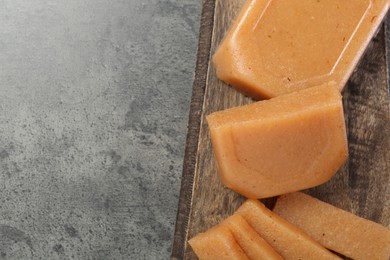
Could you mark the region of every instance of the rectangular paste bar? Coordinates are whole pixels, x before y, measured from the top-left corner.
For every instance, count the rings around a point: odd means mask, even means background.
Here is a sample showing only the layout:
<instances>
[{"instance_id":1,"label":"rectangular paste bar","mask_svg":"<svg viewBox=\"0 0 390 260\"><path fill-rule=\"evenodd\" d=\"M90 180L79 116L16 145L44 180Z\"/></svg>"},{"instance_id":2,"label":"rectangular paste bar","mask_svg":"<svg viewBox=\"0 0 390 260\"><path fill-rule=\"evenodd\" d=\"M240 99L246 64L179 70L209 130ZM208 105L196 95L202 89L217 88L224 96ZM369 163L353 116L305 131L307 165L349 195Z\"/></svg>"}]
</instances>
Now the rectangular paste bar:
<instances>
[{"instance_id":1,"label":"rectangular paste bar","mask_svg":"<svg viewBox=\"0 0 390 260\"><path fill-rule=\"evenodd\" d=\"M374 259L379 260L390 260L390 229L371 221L359 217L353 214L335 207L303 193L297 192L284 195L278 198L274 211L276 213L291 223L304 231L327 248L351 258L358 260Z\"/></svg>"},{"instance_id":2,"label":"rectangular paste bar","mask_svg":"<svg viewBox=\"0 0 390 260\"><path fill-rule=\"evenodd\" d=\"M237 242L244 251L249 258L253 260L259 260L263 259L272 260L283 260L283 258L258 234L247 222L243 217L237 214L236 213L222 222L221 221L221 225L226 226L232 233Z\"/></svg>"},{"instance_id":3,"label":"rectangular paste bar","mask_svg":"<svg viewBox=\"0 0 390 260\"><path fill-rule=\"evenodd\" d=\"M268 242L275 250L278 253L287 260L306 259L341 259L330 252L302 231L286 221L268 209L261 203L257 200L250 199L245 202L237 211L236 213L242 216L258 234Z\"/></svg>"},{"instance_id":4,"label":"rectangular paste bar","mask_svg":"<svg viewBox=\"0 0 390 260\"><path fill-rule=\"evenodd\" d=\"M200 260L218 260L222 259L241 260L249 260L245 253L242 249L237 243L232 233L228 228L224 226L219 225L214 227L203 233L197 235L188 241L194 251Z\"/></svg>"}]
</instances>

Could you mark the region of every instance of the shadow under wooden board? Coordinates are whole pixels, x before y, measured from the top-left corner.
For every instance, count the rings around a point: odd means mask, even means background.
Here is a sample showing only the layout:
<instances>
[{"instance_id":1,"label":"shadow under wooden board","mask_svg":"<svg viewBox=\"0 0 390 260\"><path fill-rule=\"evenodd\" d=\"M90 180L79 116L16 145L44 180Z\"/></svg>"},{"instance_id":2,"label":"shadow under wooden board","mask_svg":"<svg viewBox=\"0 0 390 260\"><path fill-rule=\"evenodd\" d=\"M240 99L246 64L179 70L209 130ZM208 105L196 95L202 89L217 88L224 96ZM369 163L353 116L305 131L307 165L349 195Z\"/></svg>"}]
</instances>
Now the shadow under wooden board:
<instances>
[{"instance_id":1,"label":"shadow under wooden board","mask_svg":"<svg viewBox=\"0 0 390 260\"><path fill-rule=\"evenodd\" d=\"M195 73L185 156L179 205L171 259L197 259L187 241L198 233L205 231L230 215L241 205L245 198L224 187L218 177L205 116L213 112L254 102L254 101L217 79L214 68L210 65L210 59L241 8L244 0L204 0L202 12L197 64ZM366 52L342 93L344 105L349 145L349 159L333 178L325 184L305 191L305 192L345 210L390 227L390 104L387 47L385 30L384 25L370 44ZM274 199L263 200L267 206L272 206Z\"/></svg>"}]
</instances>

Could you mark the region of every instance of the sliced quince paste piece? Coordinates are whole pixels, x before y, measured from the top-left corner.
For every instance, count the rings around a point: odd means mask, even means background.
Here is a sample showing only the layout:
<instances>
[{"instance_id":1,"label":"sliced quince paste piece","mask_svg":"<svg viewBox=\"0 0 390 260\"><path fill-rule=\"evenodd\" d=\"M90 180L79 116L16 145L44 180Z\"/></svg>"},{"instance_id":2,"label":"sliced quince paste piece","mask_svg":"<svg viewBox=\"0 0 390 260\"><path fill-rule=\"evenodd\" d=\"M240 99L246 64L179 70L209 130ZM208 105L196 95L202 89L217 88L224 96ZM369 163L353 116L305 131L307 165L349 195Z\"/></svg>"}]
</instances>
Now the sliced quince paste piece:
<instances>
[{"instance_id":1,"label":"sliced quince paste piece","mask_svg":"<svg viewBox=\"0 0 390 260\"><path fill-rule=\"evenodd\" d=\"M221 225L226 226L232 233L237 242L247 255L249 259L254 260L282 260L283 258L262 238L260 236L246 221L243 217L237 214L236 213L222 222L221 221Z\"/></svg>"},{"instance_id":2,"label":"sliced quince paste piece","mask_svg":"<svg viewBox=\"0 0 390 260\"><path fill-rule=\"evenodd\" d=\"M213 113L207 117L212 143L221 181L229 188L249 198L264 198L309 188L323 183L332 177L347 158L347 141L341 96L334 84L330 83L321 86L303 90L274 98L270 100L261 101L248 105Z\"/></svg>"},{"instance_id":3,"label":"sliced quince paste piece","mask_svg":"<svg viewBox=\"0 0 390 260\"><path fill-rule=\"evenodd\" d=\"M236 213L242 216L256 232L270 244L274 249L278 253L286 260L307 259L340 259L322 246L317 242L299 229L286 221L274 213L257 200L249 199L238 209Z\"/></svg>"},{"instance_id":4,"label":"sliced quince paste piece","mask_svg":"<svg viewBox=\"0 0 390 260\"><path fill-rule=\"evenodd\" d=\"M256 98L269 98L301 89L318 85L330 81L336 81L339 89L343 88L354 68L387 12L390 4L390 0L356 0L352 1L334 0L290 0L286 1L268 0L247 0L240 14L213 57L213 61L218 77L225 82L238 88L245 93Z\"/></svg>"},{"instance_id":5,"label":"sliced quince paste piece","mask_svg":"<svg viewBox=\"0 0 390 260\"><path fill-rule=\"evenodd\" d=\"M225 226L218 225L202 233L201 232L187 242L191 245L193 250L200 260L218 260L222 259L241 260L249 260L245 253L242 249L237 243L231 231Z\"/></svg>"},{"instance_id":6,"label":"sliced quince paste piece","mask_svg":"<svg viewBox=\"0 0 390 260\"><path fill-rule=\"evenodd\" d=\"M303 193L296 192L279 197L274 208L274 212L304 231L324 246L334 251L353 259L360 260L369 259L386 260L390 259L390 229L379 224L359 217L353 214L335 207Z\"/></svg>"}]
</instances>

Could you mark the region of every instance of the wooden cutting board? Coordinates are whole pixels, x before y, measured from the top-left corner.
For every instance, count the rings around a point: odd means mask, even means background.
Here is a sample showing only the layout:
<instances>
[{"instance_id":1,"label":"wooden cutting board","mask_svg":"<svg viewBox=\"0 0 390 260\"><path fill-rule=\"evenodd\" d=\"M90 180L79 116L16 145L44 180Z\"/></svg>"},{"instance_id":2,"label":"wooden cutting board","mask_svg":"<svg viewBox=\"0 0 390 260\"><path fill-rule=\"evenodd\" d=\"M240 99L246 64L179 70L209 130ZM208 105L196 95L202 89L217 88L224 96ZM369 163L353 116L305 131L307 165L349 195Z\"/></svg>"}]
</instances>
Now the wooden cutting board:
<instances>
[{"instance_id":1,"label":"wooden cutting board","mask_svg":"<svg viewBox=\"0 0 390 260\"><path fill-rule=\"evenodd\" d=\"M211 57L240 10L244 0L204 0L203 4L197 62L190 112L189 124L177 218L172 254L172 259L197 259L187 242L191 237L210 228L233 213L244 201L243 197L223 186L218 177L205 116L213 112L250 103L254 101L217 79L214 68L210 64ZM349 159L330 181L320 186L306 191L313 196L360 216L390 227L390 104L388 66L386 56L387 49L385 29L383 25L377 35L370 45L343 92L344 105L349 144ZM274 199L263 200L267 206L272 207Z\"/></svg>"}]
</instances>

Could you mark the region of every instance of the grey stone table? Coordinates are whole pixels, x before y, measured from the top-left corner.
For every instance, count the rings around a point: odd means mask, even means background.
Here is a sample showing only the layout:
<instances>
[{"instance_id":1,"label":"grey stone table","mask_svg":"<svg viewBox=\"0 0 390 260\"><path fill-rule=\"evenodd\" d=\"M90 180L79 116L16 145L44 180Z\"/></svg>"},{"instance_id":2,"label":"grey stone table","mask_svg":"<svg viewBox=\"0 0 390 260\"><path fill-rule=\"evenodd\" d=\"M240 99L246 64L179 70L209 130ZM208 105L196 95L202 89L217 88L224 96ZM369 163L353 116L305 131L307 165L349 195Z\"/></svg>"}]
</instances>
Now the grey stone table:
<instances>
[{"instance_id":1,"label":"grey stone table","mask_svg":"<svg viewBox=\"0 0 390 260\"><path fill-rule=\"evenodd\" d=\"M179 193L182 162L196 52L201 0L0 0L0 259L169 259Z\"/></svg>"}]
</instances>

